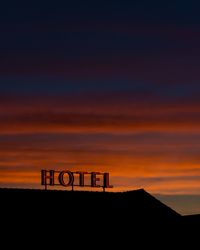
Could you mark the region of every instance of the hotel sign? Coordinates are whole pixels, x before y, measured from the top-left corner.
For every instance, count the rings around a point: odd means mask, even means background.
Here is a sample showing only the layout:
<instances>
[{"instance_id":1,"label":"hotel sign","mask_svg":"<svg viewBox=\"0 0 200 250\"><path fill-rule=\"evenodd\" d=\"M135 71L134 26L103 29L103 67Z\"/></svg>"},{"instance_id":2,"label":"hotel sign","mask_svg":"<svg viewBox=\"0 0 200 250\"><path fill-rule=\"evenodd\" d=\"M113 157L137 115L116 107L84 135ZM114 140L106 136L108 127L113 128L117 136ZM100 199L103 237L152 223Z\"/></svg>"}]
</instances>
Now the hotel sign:
<instances>
[{"instance_id":1,"label":"hotel sign","mask_svg":"<svg viewBox=\"0 0 200 250\"><path fill-rule=\"evenodd\" d=\"M81 187L102 188L104 192L106 188L113 188L113 187L109 182L109 173L91 172L77 171L73 172L68 170L59 171L51 170L41 170L41 185L45 186L45 190L47 190L47 186L56 186L71 187L73 191L75 186ZM87 184L86 181L86 177L87 179Z\"/></svg>"}]
</instances>

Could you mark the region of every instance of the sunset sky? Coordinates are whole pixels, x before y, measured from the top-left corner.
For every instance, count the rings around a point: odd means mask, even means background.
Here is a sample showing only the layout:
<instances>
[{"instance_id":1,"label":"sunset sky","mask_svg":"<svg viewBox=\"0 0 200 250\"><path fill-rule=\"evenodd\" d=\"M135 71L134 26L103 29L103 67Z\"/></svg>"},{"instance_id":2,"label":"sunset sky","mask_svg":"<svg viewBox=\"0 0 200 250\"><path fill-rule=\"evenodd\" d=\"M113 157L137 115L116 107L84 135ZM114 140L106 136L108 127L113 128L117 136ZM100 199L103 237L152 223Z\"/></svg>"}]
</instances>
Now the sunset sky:
<instances>
[{"instance_id":1,"label":"sunset sky","mask_svg":"<svg viewBox=\"0 0 200 250\"><path fill-rule=\"evenodd\" d=\"M176 197L175 195L185 195L186 202L188 197L199 197L200 193L200 14L200 3L196 1L116 1L80 1L50 1L46 4L28 1L5 1L1 3L0 14L0 29L1 33L0 46L0 187L40 188L40 169L101 171L110 172L113 191L118 191L142 188L151 193ZM193 198L190 210L200 213L200 205ZM178 199L174 207L183 206Z\"/></svg>"}]
</instances>

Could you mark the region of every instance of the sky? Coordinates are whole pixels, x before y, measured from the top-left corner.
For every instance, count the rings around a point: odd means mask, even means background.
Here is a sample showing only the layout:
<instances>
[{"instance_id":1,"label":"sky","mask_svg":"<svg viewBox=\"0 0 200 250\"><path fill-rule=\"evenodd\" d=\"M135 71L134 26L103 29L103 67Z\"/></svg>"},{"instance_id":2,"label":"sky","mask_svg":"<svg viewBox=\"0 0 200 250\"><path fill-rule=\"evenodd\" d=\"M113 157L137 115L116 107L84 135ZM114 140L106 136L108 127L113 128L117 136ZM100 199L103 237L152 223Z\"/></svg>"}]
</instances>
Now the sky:
<instances>
[{"instance_id":1,"label":"sky","mask_svg":"<svg viewBox=\"0 0 200 250\"><path fill-rule=\"evenodd\" d=\"M34 1L10 1L1 3L0 14L0 30L1 34L0 45L0 187L40 188L40 169L61 169L109 172L114 191L122 191L143 188L152 194L159 194L162 199L172 197L184 196L187 201L191 197L190 208L181 212L186 213L200 213L199 203L194 201L200 194L200 71L200 3L196 1L116 1L79 1L50 1L46 3ZM173 200L173 208L182 209L183 203L178 199Z\"/></svg>"}]
</instances>

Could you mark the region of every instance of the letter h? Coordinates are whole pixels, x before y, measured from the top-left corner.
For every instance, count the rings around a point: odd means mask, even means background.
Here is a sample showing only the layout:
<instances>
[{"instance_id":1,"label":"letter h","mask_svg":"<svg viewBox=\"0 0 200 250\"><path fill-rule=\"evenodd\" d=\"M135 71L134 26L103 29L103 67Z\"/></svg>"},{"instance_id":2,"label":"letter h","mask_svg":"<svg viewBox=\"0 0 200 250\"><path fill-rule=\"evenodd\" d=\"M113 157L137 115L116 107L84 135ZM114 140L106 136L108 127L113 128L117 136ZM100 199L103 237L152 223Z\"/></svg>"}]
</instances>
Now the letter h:
<instances>
[{"instance_id":1,"label":"letter h","mask_svg":"<svg viewBox=\"0 0 200 250\"><path fill-rule=\"evenodd\" d=\"M41 185L45 185L45 190L46 190L48 185L53 186L54 184L54 170L48 170L50 171L46 170L41 170ZM49 175L46 174L50 173L49 174ZM49 180L49 182L46 181Z\"/></svg>"}]
</instances>

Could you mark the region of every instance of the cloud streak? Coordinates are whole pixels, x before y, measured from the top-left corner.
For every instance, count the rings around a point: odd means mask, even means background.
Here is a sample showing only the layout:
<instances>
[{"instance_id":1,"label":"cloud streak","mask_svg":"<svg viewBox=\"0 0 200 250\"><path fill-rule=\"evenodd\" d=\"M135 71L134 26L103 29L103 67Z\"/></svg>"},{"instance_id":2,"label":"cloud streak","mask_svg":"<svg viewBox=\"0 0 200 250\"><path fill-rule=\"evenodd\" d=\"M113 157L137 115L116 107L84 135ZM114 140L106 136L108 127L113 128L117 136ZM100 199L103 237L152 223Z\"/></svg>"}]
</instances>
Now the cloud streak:
<instances>
[{"instance_id":1,"label":"cloud streak","mask_svg":"<svg viewBox=\"0 0 200 250\"><path fill-rule=\"evenodd\" d=\"M122 132L123 133L146 132L150 131L171 132L175 131L178 132L182 131L191 132L199 132L200 118L199 120L200 104L198 101L189 102L189 101L184 102L184 99L168 103L167 99L154 101L154 95L147 97L141 93L125 94L120 97L118 93L98 95L92 94L87 95L83 94L69 94L64 97L31 97L20 98L4 97L0 102L0 108L1 112L0 117L0 134L11 133L64 133L73 132L110 133Z\"/></svg>"}]
</instances>

